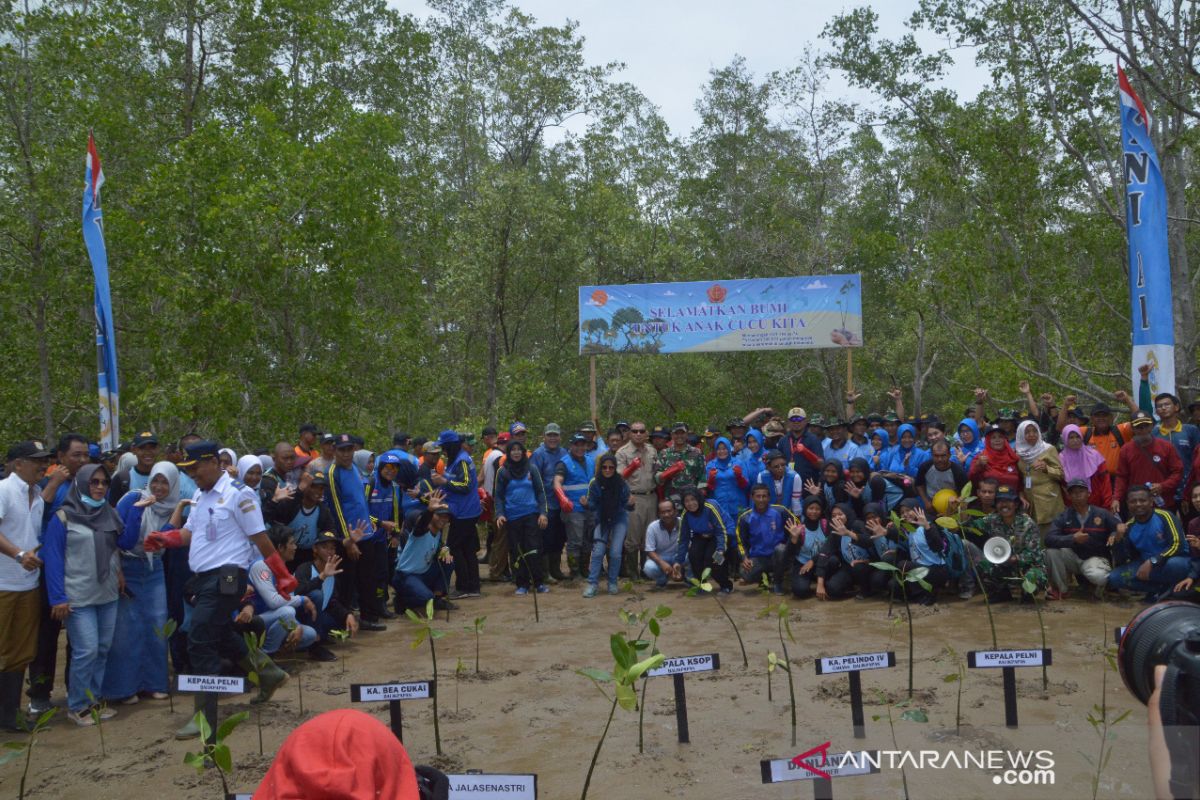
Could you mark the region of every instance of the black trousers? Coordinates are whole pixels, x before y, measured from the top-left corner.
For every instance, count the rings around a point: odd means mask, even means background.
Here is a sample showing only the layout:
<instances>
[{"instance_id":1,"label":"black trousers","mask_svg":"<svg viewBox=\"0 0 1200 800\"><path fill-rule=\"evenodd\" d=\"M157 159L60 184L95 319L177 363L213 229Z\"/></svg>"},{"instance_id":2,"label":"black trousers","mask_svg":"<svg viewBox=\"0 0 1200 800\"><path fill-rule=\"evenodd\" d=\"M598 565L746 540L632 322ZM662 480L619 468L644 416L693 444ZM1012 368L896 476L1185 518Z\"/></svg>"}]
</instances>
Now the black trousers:
<instances>
[{"instance_id":1,"label":"black trousers","mask_svg":"<svg viewBox=\"0 0 1200 800\"><path fill-rule=\"evenodd\" d=\"M826 577L825 584L827 594L831 597L842 597L854 594L856 590L865 595L874 593L873 573L880 573L885 576L884 587L889 573L872 568L868 563L851 566L841 566L833 574Z\"/></svg>"},{"instance_id":2,"label":"black trousers","mask_svg":"<svg viewBox=\"0 0 1200 800\"><path fill-rule=\"evenodd\" d=\"M386 539L375 539L357 543L360 553L358 561L354 563L353 579L357 594L360 614L364 620L376 621L381 618L386 607L387 583L387 565L388 551Z\"/></svg>"},{"instance_id":3,"label":"black trousers","mask_svg":"<svg viewBox=\"0 0 1200 800\"><path fill-rule=\"evenodd\" d=\"M481 587L477 555L478 545L478 535L476 525L478 517L464 518L455 518L450 522L447 544L454 561L455 587L459 592L481 592Z\"/></svg>"},{"instance_id":4,"label":"black trousers","mask_svg":"<svg viewBox=\"0 0 1200 800\"><path fill-rule=\"evenodd\" d=\"M949 579L949 570L943 565L929 566L925 581L931 585L932 591L927 591L918 583L910 583L906 582L903 588L910 602L920 602L934 599L937 590L946 585ZM904 562L898 565L906 572L921 566L913 562ZM898 581L898 572L893 579Z\"/></svg>"},{"instance_id":5,"label":"black trousers","mask_svg":"<svg viewBox=\"0 0 1200 800\"><path fill-rule=\"evenodd\" d=\"M237 572L236 592L224 594L220 592L220 581L216 570L196 574L188 583L187 592L194 597L192 602L191 629L188 639L188 654L194 674L205 675L220 675L222 667L221 654L228 654L240 658L246 655L245 644L235 629L233 620L241 605L241 600L247 588L247 573L244 569Z\"/></svg>"},{"instance_id":6,"label":"black trousers","mask_svg":"<svg viewBox=\"0 0 1200 800\"><path fill-rule=\"evenodd\" d=\"M688 560L694 575L698 580L705 569L711 569L710 579L715 582L723 589L732 589L732 581L728 576L728 559L731 555L726 550L726 563L718 565L713 562L713 557L717 550L718 542L714 536L693 536L688 549Z\"/></svg>"},{"instance_id":7,"label":"black trousers","mask_svg":"<svg viewBox=\"0 0 1200 800\"><path fill-rule=\"evenodd\" d=\"M30 698L48 702L52 691L57 665L58 641L63 622L52 619L44 574L39 581L39 593L41 608L41 619L38 632L36 653L34 659L28 666L29 684L27 693ZM64 686L69 677L69 656L65 665ZM67 651L69 655L69 640Z\"/></svg>"},{"instance_id":8,"label":"black trousers","mask_svg":"<svg viewBox=\"0 0 1200 800\"><path fill-rule=\"evenodd\" d=\"M515 582L518 588L531 588L542 584L545 579L542 568L542 532L537 526L537 514L532 514L516 519L507 519L505 530ZM534 555L522 558L522 553L529 553L537 551Z\"/></svg>"},{"instance_id":9,"label":"black trousers","mask_svg":"<svg viewBox=\"0 0 1200 800\"><path fill-rule=\"evenodd\" d=\"M192 672L188 656L187 634L182 630L184 619L185 587L192 575L189 566L189 547L164 550L164 567L168 616L176 622L177 628L169 642L169 650L172 664L177 674L184 674Z\"/></svg>"}]
</instances>

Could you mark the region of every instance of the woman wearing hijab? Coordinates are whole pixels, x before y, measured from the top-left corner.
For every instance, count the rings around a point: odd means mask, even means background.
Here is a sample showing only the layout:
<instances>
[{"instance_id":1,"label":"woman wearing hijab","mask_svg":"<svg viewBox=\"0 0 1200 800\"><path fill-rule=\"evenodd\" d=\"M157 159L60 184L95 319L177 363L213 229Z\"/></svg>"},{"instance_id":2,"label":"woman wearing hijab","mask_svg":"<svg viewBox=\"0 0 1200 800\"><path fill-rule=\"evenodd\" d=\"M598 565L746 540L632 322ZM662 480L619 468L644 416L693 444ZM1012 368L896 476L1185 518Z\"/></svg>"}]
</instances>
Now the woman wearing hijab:
<instances>
[{"instance_id":1,"label":"woman wearing hijab","mask_svg":"<svg viewBox=\"0 0 1200 800\"><path fill-rule=\"evenodd\" d=\"M809 495L804 499L802 513L798 521L790 521L785 525L789 537L785 540L786 550L785 556L791 569L791 587L793 595L798 598L806 597L813 592L817 584L816 564L829 536L822 495Z\"/></svg>"},{"instance_id":2,"label":"woman wearing hijab","mask_svg":"<svg viewBox=\"0 0 1200 800\"><path fill-rule=\"evenodd\" d=\"M850 595L857 585L860 595L871 593L871 573L877 571L870 567L872 542L849 503L839 503L830 511L829 535L818 556L815 572L817 579L815 594L819 600L833 599Z\"/></svg>"},{"instance_id":3,"label":"woman wearing hijab","mask_svg":"<svg viewBox=\"0 0 1200 800\"><path fill-rule=\"evenodd\" d=\"M930 459L929 450L923 450L917 447L918 435L913 425L906 423L899 426L897 431L898 442L891 452L886 469L893 472L903 473L914 479L921 465Z\"/></svg>"},{"instance_id":4,"label":"woman wearing hijab","mask_svg":"<svg viewBox=\"0 0 1200 800\"><path fill-rule=\"evenodd\" d=\"M236 478L250 488L257 490L262 479L263 473L262 463L259 457L255 455L248 455L240 457L236 464Z\"/></svg>"},{"instance_id":5,"label":"woman wearing hijab","mask_svg":"<svg viewBox=\"0 0 1200 800\"><path fill-rule=\"evenodd\" d=\"M725 437L718 437L714 447L714 456L707 464L707 496L715 501L730 518L736 520L740 514L747 507L746 490L750 484L745 472L744 460L734 456L731 441Z\"/></svg>"},{"instance_id":6,"label":"woman wearing hijab","mask_svg":"<svg viewBox=\"0 0 1200 800\"><path fill-rule=\"evenodd\" d=\"M364 449L355 450L353 457L353 462L365 480L370 475L374 472L374 452Z\"/></svg>"},{"instance_id":7,"label":"woman wearing hijab","mask_svg":"<svg viewBox=\"0 0 1200 800\"><path fill-rule=\"evenodd\" d=\"M868 460L870 467L870 471L875 472L886 470L890 462L892 449L888 432L881 426L871 431L869 438L871 451Z\"/></svg>"},{"instance_id":8,"label":"woman wearing hijab","mask_svg":"<svg viewBox=\"0 0 1200 800\"><path fill-rule=\"evenodd\" d=\"M1020 489L1021 479L1018 469L1019 458L1008 441L1005 432L1000 426L993 424L988 427L984 437L985 446L973 459L968 475L973 485L978 486L980 481L986 478L992 478L1001 486L1007 486L1015 493Z\"/></svg>"},{"instance_id":9,"label":"woman wearing hijab","mask_svg":"<svg viewBox=\"0 0 1200 800\"><path fill-rule=\"evenodd\" d=\"M229 448L221 448L218 453L219 462L222 468L232 477L237 477L237 468L238 456L235 451Z\"/></svg>"},{"instance_id":10,"label":"woman wearing hijab","mask_svg":"<svg viewBox=\"0 0 1200 800\"><path fill-rule=\"evenodd\" d=\"M63 504L51 519L44 534L42 548L48 597L53 618L65 622L71 647L68 705L68 718L81 727L94 724L89 712L101 696L106 663L116 624L121 565L118 550L132 547L137 540L138 528L125 529L116 511L106 500L111 480L106 470L98 465L84 465L76 474L72 488ZM100 718L111 718L116 710L103 708Z\"/></svg>"},{"instance_id":11,"label":"woman wearing hijab","mask_svg":"<svg viewBox=\"0 0 1200 800\"><path fill-rule=\"evenodd\" d=\"M807 495L818 495L822 497L825 508L832 509L836 504L849 501L849 496L846 490L846 477L845 472L840 462L836 460L826 460L822 465L819 482L811 479L805 481L804 488Z\"/></svg>"},{"instance_id":12,"label":"woman wearing hijab","mask_svg":"<svg viewBox=\"0 0 1200 800\"><path fill-rule=\"evenodd\" d=\"M115 630L105 669L101 697L122 699L125 704L137 703L140 693L148 693L156 699L165 699L168 691L168 676L165 662L166 642L159 634L167 618L166 586L162 551L148 553L141 547L147 533L178 528L182 521L183 508L192 500L179 498L180 471L171 462L162 461L153 465L146 490L131 490L118 502L116 510L122 521L125 534L133 537L133 543L121 550L121 569L127 590L119 599Z\"/></svg>"},{"instance_id":13,"label":"woman wearing hijab","mask_svg":"<svg viewBox=\"0 0 1200 800\"><path fill-rule=\"evenodd\" d=\"M1095 448L1085 443L1081 429L1074 423L1063 428L1061 438L1065 445L1059 456L1063 471L1063 482L1068 484L1073 480L1082 480L1088 482L1090 488L1089 505L1108 510L1112 501L1112 482L1107 470L1105 457Z\"/></svg>"},{"instance_id":14,"label":"woman wearing hijab","mask_svg":"<svg viewBox=\"0 0 1200 800\"><path fill-rule=\"evenodd\" d=\"M977 423L973 418L967 417L960 421L957 431L958 442L953 449L953 458L964 470L969 471L974 458L985 446Z\"/></svg>"},{"instance_id":15,"label":"woman wearing hijab","mask_svg":"<svg viewBox=\"0 0 1200 800\"><path fill-rule=\"evenodd\" d=\"M497 527L504 529L510 550L511 563L515 565L514 576L517 587L515 595L527 595L532 585L541 594L550 590L544 582L541 554L541 532L548 526L548 513L546 496L539 469L530 469L527 450L522 442L513 440L505 448L505 464L497 473L494 500Z\"/></svg>"},{"instance_id":16,"label":"woman wearing hijab","mask_svg":"<svg viewBox=\"0 0 1200 800\"><path fill-rule=\"evenodd\" d=\"M1026 420L1018 425L1015 448L1020 460L1020 471L1023 477L1023 497L1029 508L1029 514L1040 527L1043 539L1055 517L1064 510L1062 491L1063 468L1055 448L1044 441L1038 423L1033 420Z\"/></svg>"},{"instance_id":17,"label":"woman wearing hijab","mask_svg":"<svg viewBox=\"0 0 1200 800\"><path fill-rule=\"evenodd\" d=\"M762 434L756 429L749 429L744 437L744 447L738 455L742 462L742 470L744 476L751 486L757 482L758 475L766 471L764 442Z\"/></svg>"},{"instance_id":18,"label":"woman wearing hijab","mask_svg":"<svg viewBox=\"0 0 1200 800\"><path fill-rule=\"evenodd\" d=\"M592 537L592 545L588 584L583 593L584 598L591 598L597 594L602 562L606 554L608 558L608 594L618 595L618 580L628 520L627 508L631 495L627 484L617 471L615 455L607 451L599 459L596 476L589 483L588 490L581 502L591 511L596 523Z\"/></svg>"},{"instance_id":19,"label":"woman wearing hijab","mask_svg":"<svg viewBox=\"0 0 1200 800\"><path fill-rule=\"evenodd\" d=\"M690 564L693 575L699 578L706 569L711 569L711 579L719 584L722 592L727 594L732 592L732 581L728 576L727 543L733 529L733 522L716 502L704 499L697 488L687 488L682 495L683 512L680 519L681 527L679 549L674 564Z\"/></svg>"}]
</instances>

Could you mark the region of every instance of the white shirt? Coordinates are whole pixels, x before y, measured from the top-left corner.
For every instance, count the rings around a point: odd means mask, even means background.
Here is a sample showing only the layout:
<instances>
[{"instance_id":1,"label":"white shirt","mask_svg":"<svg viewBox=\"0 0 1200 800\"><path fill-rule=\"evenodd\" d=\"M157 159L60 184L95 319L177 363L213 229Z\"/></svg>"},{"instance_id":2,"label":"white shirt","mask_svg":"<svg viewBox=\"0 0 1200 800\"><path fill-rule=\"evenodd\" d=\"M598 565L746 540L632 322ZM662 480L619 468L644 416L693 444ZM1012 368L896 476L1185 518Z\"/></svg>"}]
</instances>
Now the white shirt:
<instances>
[{"instance_id":1,"label":"white shirt","mask_svg":"<svg viewBox=\"0 0 1200 800\"><path fill-rule=\"evenodd\" d=\"M256 492L224 472L211 490L206 491L197 489L187 527L191 532L189 567L193 573L200 573L231 564L246 568L260 555L249 538L266 530Z\"/></svg>"},{"instance_id":2,"label":"white shirt","mask_svg":"<svg viewBox=\"0 0 1200 800\"><path fill-rule=\"evenodd\" d=\"M677 518L672 530L668 531L663 528L661 521L656 519L647 527L645 541L645 548L647 552L653 552L668 563L672 563L677 554L681 530L681 523Z\"/></svg>"},{"instance_id":3,"label":"white shirt","mask_svg":"<svg viewBox=\"0 0 1200 800\"><path fill-rule=\"evenodd\" d=\"M0 533L21 551L31 551L38 546L44 507L44 502L39 491L25 482L14 472L0 482ZM15 559L0 555L0 591L29 591L37 588L39 570L26 571Z\"/></svg>"},{"instance_id":4,"label":"white shirt","mask_svg":"<svg viewBox=\"0 0 1200 800\"><path fill-rule=\"evenodd\" d=\"M495 482L498 470L498 465L504 454L502 450L498 448L492 448L486 455L484 459L483 470L483 481L482 486L485 492L490 495L494 495Z\"/></svg>"}]
</instances>

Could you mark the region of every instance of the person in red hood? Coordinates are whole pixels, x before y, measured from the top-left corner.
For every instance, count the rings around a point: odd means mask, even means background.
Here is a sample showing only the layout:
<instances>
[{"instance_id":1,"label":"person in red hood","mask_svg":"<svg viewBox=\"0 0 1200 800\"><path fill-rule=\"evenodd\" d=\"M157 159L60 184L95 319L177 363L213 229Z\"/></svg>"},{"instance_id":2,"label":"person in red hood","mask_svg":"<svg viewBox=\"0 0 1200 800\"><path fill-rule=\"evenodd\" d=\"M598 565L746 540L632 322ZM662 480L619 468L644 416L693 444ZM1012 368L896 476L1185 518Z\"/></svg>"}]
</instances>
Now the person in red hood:
<instances>
[{"instance_id":1,"label":"person in red hood","mask_svg":"<svg viewBox=\"0 0 1200 800\"><path fill-rule=\"evenodd\" d=\"M253 800L419 800L421 796L416 771L404 747L387 727L375 718L358 710L342 709L323 713L299 726L285 740L263 780L253 795Z\"/></svg>"}]
</instances>

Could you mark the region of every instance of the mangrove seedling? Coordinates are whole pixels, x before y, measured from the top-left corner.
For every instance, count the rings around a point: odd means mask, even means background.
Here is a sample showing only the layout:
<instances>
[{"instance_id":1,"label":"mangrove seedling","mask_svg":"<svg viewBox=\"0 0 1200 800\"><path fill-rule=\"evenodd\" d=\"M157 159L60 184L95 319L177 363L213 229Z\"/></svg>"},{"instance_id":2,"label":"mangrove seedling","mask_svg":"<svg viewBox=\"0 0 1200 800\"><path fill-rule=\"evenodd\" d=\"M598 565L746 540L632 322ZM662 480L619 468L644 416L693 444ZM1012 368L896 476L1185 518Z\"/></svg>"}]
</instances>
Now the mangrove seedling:
<instances>
[{"instance_id":1,"label":"mangrove seedling","mask_svg":"<svg viewBox=\"0 0 1200 800\"><path fill-rule=\"evenodd\" d=\"M968 508L970 504L976 499L972 494L973 486L971 482L967 482L960 491L958 499L953 511L953 515L944 515L939 517L934 521L941 527L950 531L955 531L962 537L964 529L969 526L971 518L978 518L987 516L982 510ZM988 593L983 583L982 578L976 564L968 563L967 568L973 576L983 598L990 628L993 649L998 649L996 630Z\"/></svg>"},{"instance_id":2,"label":"mangrove seedling","mask_svg":"<svg viewBox=\"0 0 1200 800\"><path fill-rule=\"evenodd\" d=\"M1042 611L1042 604L1037 595L1038 586L1035 580L1027 572L1016 578L1009 578L1020 582L1022 591L1032 598L1039 625L1041 640L1041 647L1044 652L1047 646L1046 633ZM1041 665L1042 672L1043 692L1048 692L1048 674L1044 657Z\"/></svg>"},{"instance_id":3,"label":"mangrove seedling","mask_svg":"<svg viewBox=\"0 0 1200 800\"><path fill-rule=\"evenodd\" d=\"M768 654L768 676L771 671L771 662L786 671L788 678L788 682L791 717L792 748L796 746L797 734L797 718L793 676L791 668L790 657L787 646L787 641L795 642L794 636L790 628L790 610L786 602L781 601L772 610L777 616L777 623L783 658L775 657L773 653Z\"/></svg>"},{"instance_id":4,"label":"mangrove seedling","mask_svg":"<svg viewBox=\"0 0 1200 800\"><path fill-rule=\"evenodd\" d=\"M524 568L530 577L531 588L529 593L533 595L535 611L535 622L540 622L540 616L537 597L538 593L538 587L532 583L532 577L533 573L529 566L529 558L537 555L539 550L535 549L528 551L524 551L518 542L517 547L518 555L516 561L517 568Z\"/></svg>"},{"instance_id":5,"label":"mangrove seedling","mask_svg":"<svg viewBox=\"0 0 1200 800\"><path fill-rule=\"evenodd\" d=\"M466 671L466 666L460 656L457 659L455 670L455 712L457 716L459 710L459 682L461 677Z\"/></svg>"},{"instance_id":6,"label":"mangrove seedling","mask_svg":"<svg viewBox=\"0 0 1200 800\"><path fill-rule=\"evenodd\" d=\"M103 759L106 755L105 741L103 730L103 711L104 707L97 699L89 688L86 692L86 694L91 704L89 708L89 714L99 734Z\"/></svg>"},{"instance_id":7,"label":"mangrove seedling","mask_svg":"<svg viewBox=\"0 0 1200 800\"><path fill-rule=\"evenodd\" d=\"M487 617L484 616L475 618L472 627L463 628L466 632L473 633L475 638L475 668L474 670L477 675L480 671L480 637L484 627Z\"/></svg>"},{"instance_id":8,"label":"mangrove seedling","mask_svg":"<svg viewBox=\"0 0 1200 800\"><path fill-rule=\"evenodd\" d=\"M27 737L25 741L15 741L5 742L0 753L0 766L18 758L23 752L25 756L25 762L19 784L19 791L18 800L24 800L27 777L30 768L32 753L37 738L46 728L59 709L52 708L41 714L32 727L27 728Z\"/></svg>"},{"instance_id":9,"label":"mangrove seedling","mask_svg":"<svg viewBox=\"0 0 1200 800\"><path fill-rule=\"evenodd\" d=\"M942 677L945 683L957 682L956 717L956 736L961 735L961 704L963 687L965 682L967 666L964 660L951 646L947 645L944 650L954 663L955 671Z\"/></svg>"},{"instance_id":10,"label":"mangrove seedling","mask_svg":"<svg viewBox=\"0 0 1200 800\"><path fill-rule=\"evenodd\" d=\"M344 629L333 629L329 631L329 636L340 644L344 644L351 636L350 632ZM342 649L341 656L342 667L341 674L344 676L346 672L346 660L347 658L346 651Z\"/></svg>"},{"instance_id":11,"label":"mangrove seedling","mask_svg":"<svg viewBox=\"0 0 1200 800\"><path fill-rule=\"evenodd\" d=\"M687 590L687 596L694 597L701 592L709 594L714 598L724 615L730 623L738 640L743 658L743 667L748 669L748 658L742 637L736 623L720 599L719 594L713 591L713 585L710 580L711 574L711 568L705 568L700 578L689 578L692 587Z\"/></svg>"},{"instance_id":12,"label":"mangrove seedling","mask_svg":"<svg viewBox=\"0 0 1200 800\"><path fill-rule=\"evenodd\" d=\"M230 796L227 777L232 771L232 761L231 750L225 741L238 726L248 718L248 712L240 712L229 717L218 727L214 740L209 744L212 730L202 710L197 711L193 719L200 732L200 741L205 744L199 753L188 752L183 761L202 775L208 765L214 766L217 770L222 786L222 797Z\"/></svg>"},{"instance_id":13,"label":"mangrove seedling","mask_svg":"<svg viewBox=\"0 0 1200 800\"><path fill-rule=\"evenodd\" d=\"M170 672L170 639L177 628L177 622L172 618L168 618L162 627L154 626L154 634L163 642L166 650L166 663L168 679L168 685L167 692L168 696L170 713L174 713L173 698L173 692L171 687L169 678Z\"/></svg>"},{"instance_id":14,"label":"mangrove seedling","mask_svg":"<svg viewBox=\"0 0 1200 800\"><path fill-rule=\"evenodd\" d=\"M904 604L908 623L909 642L908 695L910 700L914 695L914 666L915 654L913 638L913 621L906 589L907 583L917 583L927 591L931 591L933 587L924 579L929 571L927 567L919 566L909 569L901 569L892 564L885 562L872 562L871 566L878 569L894 573L895 583L899 586Z\"/></svg>"},{"instance_id":15,"label":"mangrove seedling","mask_svg":"<svg viewBox=\"0 0 1200 800\"><path fill-rule=\"evenodd\" d=\"M877 692L880 704L885 706L894 750L899 750L895 729L895 721L893 717L893 709L904 709L900 715L901 719L915 722L924 723L928 722L928 717L923 709L910 707L912 703L911 698L893 704L888 702L887 697L881 692ZM909 800L910 796L908 789L906 772L902 760L901 765L902 784L905 800ZM872 715L872 721L879 721L883 715Z\"/></svg>"},{"instance_id":16,"label":"mangrove seedling","mask_svg":"<svg viewBox=\"0 0 1200 800\"><path fill-rule=\"evenodd\" d=\"M258 634L246 631L243 635L250 663L256 665L260 664L265 655L262 649L265 639L265 632ZM255 703L256 712L255 716L258 733L258 739L260 756L264 754L262 723L262 703ZM261 688L261 681L257 670L250 670L247 674L247 680L256 687Z\"/></svg>"},{"instance_id":17,"label":"mangrove seedling","mask_svg":"<svg viewBox=\"0 0 1200 800\"><path fill-rule=\"evenodd\" d=\"M1104 620L1101 642L1105 643L1100 698L1100 703L1094 705L1087 715L1087 720L1099 739L1099 752L1094 760L1089 755L1081 753L1085 759L1095 767L1095 773L1092 777L1092 799L1096 800L1103 770L1107 767L1113 748L1112 743L1115 738L1112 728L1126 719L1133 709L1114 711L1115 716L1111 716L1107 704L1107 676L1110 671L1119 672L1116 661L1116 648L1107 644L1108 627Z\"/></svg>"},{"instance_id":18,"label":"mangrove seedling","mask_svg":"<svg viewBox=\"0 0 1200 800\"><path fill-rule=\"evenodd\" d=\"M603 696L611 702L610 712L590 762L580 800L586 800L591 779L600 753L618 705L629 712L637 706L636 682L649 670L661 666L665 658L661 652L637 661L638 652L649 647L649 642L627 639L622 632L611 634L610 647L614 657L614 665L611 672L593 668L580 669L576 672L592 681ZM613 696L610 698L604 687L605 683L613 686Z\"/></svg>"},{"instance_id":19,"label":"mangrove seedling","mask_svg":"<svg viewBox=\"0 0 1200 800\"><path fill-rule=\"evenodd\" d=\"M435 641L445 636L446 632L433 628L435 611L432 597L427 603L423 617L418 615L410 609L406 609L405 613L408 618L420 627L411 645L414 650L420 647L428 639L431 654L433 678L436 682L438 671L437 666ZM436 753L439 757L443 754L440 738L440 731L437 692L435 691L432 698Z\"/></svg>"}]
</instances>

